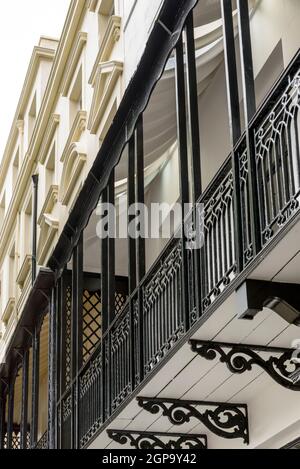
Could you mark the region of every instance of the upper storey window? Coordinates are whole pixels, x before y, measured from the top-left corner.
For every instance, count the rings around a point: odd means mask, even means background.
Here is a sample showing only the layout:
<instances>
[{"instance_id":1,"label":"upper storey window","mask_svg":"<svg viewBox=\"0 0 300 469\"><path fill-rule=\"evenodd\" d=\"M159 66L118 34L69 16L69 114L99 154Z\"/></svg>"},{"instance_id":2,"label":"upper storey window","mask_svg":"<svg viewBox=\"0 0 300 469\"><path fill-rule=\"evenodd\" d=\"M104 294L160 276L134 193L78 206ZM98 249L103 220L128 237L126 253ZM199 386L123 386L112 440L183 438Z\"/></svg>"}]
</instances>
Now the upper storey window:
<instances>
[{"instance_id":1,"label":"upper storey window","mask_svg":"<svg viewBox=\"0 0 300 469\"><path fill-rule=\"evenodd\" d=\"M0 227L2 226L4 219L6 211L6 195L5 190L0 200Z\"/></svg>"},{"instance_id":2,"label":"upper storey window","mask_svg":"<svg viewBox=\"0 0 300 469\"><path fill-rule=\"evenodd\" d=\"M69 98L70 112L70 127L72 126L79 111L83 110L83 95L82 72L82 66L80 66L80 67L70 92Z\"/></svg>"},{"instance_id":3,"label":"upper storey window","mask_svg":"<svg viewBox=\"0 0 300 469\"><path fill-rule=\"evenodd\" d=\"M16 153L15 157L13 161L13 188L14 188L16 183L19 171L20 157L20 155L19 148Z\"/></svg>"},{"instance_id":4,"label":"upper storey window","mask_svg":"<svg viewBox=\"0 0 300 469\"><path fill-rule=\"evenodd\" d=\"M29 145L32 136L36 120L37 116L37 111L36 94L35 94L29 109L28 118L28 143Z\"/></svg>"}]
</instances>

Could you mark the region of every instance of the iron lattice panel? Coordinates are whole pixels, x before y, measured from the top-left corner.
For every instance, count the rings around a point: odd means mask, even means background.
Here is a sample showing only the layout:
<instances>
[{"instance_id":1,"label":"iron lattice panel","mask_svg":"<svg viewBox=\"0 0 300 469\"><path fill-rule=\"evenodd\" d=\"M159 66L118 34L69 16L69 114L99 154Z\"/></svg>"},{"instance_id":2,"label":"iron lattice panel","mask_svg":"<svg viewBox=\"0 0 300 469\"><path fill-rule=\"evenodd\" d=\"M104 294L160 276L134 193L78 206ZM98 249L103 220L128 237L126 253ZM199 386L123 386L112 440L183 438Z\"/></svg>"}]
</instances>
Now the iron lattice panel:
<instances>
[{"instance_id":1,"label":"iron lattice panel","mask_svg":"<svg viewBox=\"0 0 300 469\"><path fill-rule=\"evenodd\" d=\"M101 300L100 291L95 292L91 292L87 290L84 290L83 295L83 338L82 342L83 352L83 360L85 364L94 351L101 338L102 334Z\"/></svg>"},{"instance_id":2,"label":"iron lattice panel","mask_svg":"<svg viewBox=\"0 0 300 469\"><path fill-rule=\"evenodd\" d=\"M115 312L117 316L123 309L126 303L127 299L127 295L121 292L116 292L115 295Z\"/></svg>"},{"instance_id":3,"label":"iron lattice panel","mask_svg":"<svg viewBox=\"0 0 300 469\"><path fill-rule=\"evenodd\" d=\"M16 450L20 449L20 432L17 432L13 431L12 436L12 444L11 449ZM8 437L7 433L5 433L4 440L4 446L3 444L4 449L8 449Z\"/></svg>"},{"instance_id":4,"label":"iron lattice panel","mask_svg":"<svg viewBox=\"0 0 300 469\"><path fill-rule=\"evenodd\" d=\"M72 287L68 286L66 290L66 329L65 334L66 346L65 353L66 351L65 362L65 374L66 388L70 386L71 380L71 350L72 318Z\"/></svg>"}]
</instances>

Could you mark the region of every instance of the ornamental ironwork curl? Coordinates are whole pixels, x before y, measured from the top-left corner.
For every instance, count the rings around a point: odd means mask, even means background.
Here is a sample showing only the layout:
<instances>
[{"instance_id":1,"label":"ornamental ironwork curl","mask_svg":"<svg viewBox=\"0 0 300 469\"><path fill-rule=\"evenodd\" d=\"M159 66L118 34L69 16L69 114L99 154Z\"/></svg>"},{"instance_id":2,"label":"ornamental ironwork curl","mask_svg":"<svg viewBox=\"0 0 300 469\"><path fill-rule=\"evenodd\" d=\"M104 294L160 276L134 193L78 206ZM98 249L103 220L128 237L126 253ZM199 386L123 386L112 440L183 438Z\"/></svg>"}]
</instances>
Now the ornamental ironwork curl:
<instances>
[{"instance_id":1,"label":"ornamental ironwork curl","mask_svg":"<svg viewBox=\"0 0 300 469\"><path fill-rule=\"evenodd\" d=\"M207 309L212 303L232 281L236 275L236 265L234 244L233 209L234 199L233 201L234 185L233 171L230 164L226 164L218 177L207 194L202 200L204 204L204 224L203 228L204 236L203 256L205 278L203 282L203 299L202 304L203 310Z\"/></svg>"},{"instance_id":2,"label":"ornamental ironwork curl","mask_svg":"<svg viewBox=\"0 0 300 469\"><path fill-rule=\"evenodd\" d=\"M164 433L136 432L117 430L108 430L107 433L112 440L121 445L125 445L129 444L136 449L144 450L157 449L207 449L207 439L206 435L181 434L171 433Z\"/></svg>"},{"instance_id":3,"label":"ornamental ironwork curl","mask_svg":"<svg viewBox=\"0 0 300 469\"><path fill-rule=\"evenodd\" d=\"M157 414L162 413L162 415L168 418L171 424L178 426L188 423L194 418L203 424L213 433L220 437L228 439L233 439L242 438L245 443L249 444L248 416L246 404L235 404L199 401L193 401L170 399L155 399L139 397L137 399L140 407L152 414Z\"/></svg>"},{"instance_id":4,"label":"ornamental ironwork curl","mask_svg":"<svg viewBox=\"0 0 300 469\"><path fill-rule=\"evenodd\" d=\"M208 360L214 360L218 358L220 362L226 364L231 373L236 374L242 374L253 369L253 366L258 366L268 374L275 382L288 389L295 391L300 391L300 364L295 362L294 355L295 349L287 349L257 346L256 345L234 344L191 340L191 349L200 356ZM268 358L265 358L258 353L268 353Z\"/></svg>"},{"instance_id":5,"label":"ornamental ironwork curl","mask_svg":"<svg viewBox=\"0 0 300 469\"><path fill-rule=\"evenodd\" d=\"M300 166L299 151L299 121L300 99L300 72L298 69L294 76L287 76L286 85L279 97L275 102L271 110L267 109L267 113L258 121L258 125L254 129L254 142L259 208L261 220L261 239L263 245L267 244L274 236L291 218L299 208L300 187L298 175Z\"/></svg>"}]
</instances>

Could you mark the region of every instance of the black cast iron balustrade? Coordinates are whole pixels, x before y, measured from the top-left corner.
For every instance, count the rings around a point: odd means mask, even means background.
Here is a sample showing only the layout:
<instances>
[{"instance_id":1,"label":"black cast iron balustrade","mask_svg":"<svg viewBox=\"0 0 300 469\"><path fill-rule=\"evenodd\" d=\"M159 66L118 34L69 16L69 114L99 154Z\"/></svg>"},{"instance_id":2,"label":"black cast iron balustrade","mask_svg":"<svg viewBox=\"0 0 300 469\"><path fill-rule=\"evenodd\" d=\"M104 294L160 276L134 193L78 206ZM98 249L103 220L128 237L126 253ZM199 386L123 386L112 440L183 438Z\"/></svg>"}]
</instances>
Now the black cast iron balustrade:
<instances>
[{"instance_id":1,"label":"black cast iron balustrade","mask_svg":"<svg viewBox=\"0 0 300 469\"><path fill-rule=\"evenodd\" d=\"M102 415L103 409L101 396L102 380L102 351L101 347L98 347L92 356L88 364L84 366L79 375L79 435L80 447L82 447L91 439L101 426L102 422Z\"/></svg>"},{"instance_id":2,"label":"black cast iron balustrade","mask_svg":"<svg viewBox=\"0 0 300 469\"><path fill-rule=\"evenodd\" d=\"M251 221L250 200L249 175L248 153L246 145L246 138L243 136L235 151L235 156L238 162L239 172L239 184L241 208L242 228L242 236L243 238L241 243L242 249L243 267L246 267L253 258L254 254L253 243L251 229L252 219Z\"/></svg>"},{"instance_id":3,"label":"black cast iron balustrade","mask_svg":"<svg viewBox=\"0 0 300 469\"><path fill-rule=\"evenodd\" d=\"M133 387L131 380L130 365L130 324L129 303L126 306L112 325L109 330L111 347L110 354L110 359L111 373L110 377L111 383L111 410L114 411L132 391Z\"/></svg>"},{"instance_id":4,"label":"black cast iron balustrade","mask_svg":"<svg viewBox=\"0 0 300 469\"><path fill-rule=\"evenodd\" d=\"M61 449L69 449L71 440L72 406L72 399L71 390L69 389L61 399L60 408L60 417L59 421L60 425L61 443Z\"/></svg>"},{"instance_id":5,"label":"black cast iron balustrade","mask_svg":"<svg viewBox=\"0 0 300 469\"><path fill-rule=\"evenodd\" d=\"M134 356L135 360L134 364L135 368L135 379L134 388L140 384L141 380L140 372L141 368L141 355L139 352L141 345L140 323L139 306L139 300L138 295L133 297L133 317L134 325L133 329L134 337Z\"/></svg>"},{"instance_id":6,"label":"black cast iron balustrade","mask_svg":"<svg viewBox=\"0 0 300 469\"><path fill-rule=\"evenodd\" d=\"M21 449L21 439L20 426L15 424L13 426L11 441L11 449L13 450L17 450ZM3 448L5 449L9 449L7 448L8 444L7 425L5 422L4 429L4 441Z\"/></svg>"},{"instance_id":7,"label":"black cast iron balustrade","mask_svg":"<svg viewBox=\"0 0 300 469\"><path fill-rule=\"evenodd\" d=\"M231 160L227 160L218 175L211 184L199 201L204 204L204 244L202 250L202 282L203 302L202 306L203 310L207 309L211 304L222 292L230 283L236 275L235 244L234 236L233 197L233 173L231 165Z\"/></svg>"},{"instance_id":8,"label":"black cast iron balustrade","mask_svg":"<svg viewBox=\"0 0 300 469\"><path fill-rule=\"evenodd\" d=\"M184 323L182 303L182 257L181 240L173 239L167 246L159 260L150 271L142 285L143 295L144 355L144 370L145 374L149 373L163 358L172 347L184 334Z\"/></svg>"},{"instance_id":9,"label":"black cast iron balustrade","mask_svg":"<svg viewBox=\"0 0 300 469\"><path fill-rule=\"evenodd\" d=\"M102 425L149 373L163 360L170 350L186 332L183 314L182 273L182 239L173 237L158 259L118 314L102 338L102 360L93 354L80 374L81 385L80 410L80 431L81 445L85 447ZM295 213L299 206L300 191L299 122L298 116L300 80L298 58L293 65L294 72L287 71L249 125L252 155L255 160L257 174L254 175L259 204L261 243L263 247ZM234 209L234 191L232 161L230 156L198 201L204 205L204 245L200 252L200 277L202 296L202 303L198 309L196 300L197 290L195 254L189 251L188 262L188 285L190 324L195 322L225 290L238 275L235 250ZM249 187L249 157L246 137L242 136L234 151L238 163L240 182L237 186L240 193L242 220L242 269L254 259L253 234L250 229L252 222L250 214L251 194ZM66 393L61 401L61 424L68 432L71 424L71 397ZM69 368L67 363L66 370L68 375Z\"/></svg>"},{"instance_id":10,"label":"black cast iron balustrade","mask_svg":"<svg viewBox=\"0 0 300 469\"><path fill-rule=\"evenodd\" d=\"M261 230L261 241L263 246L269 242L281 227L285 225L299 207L300 197L300 150L299 143L300 121L299 115L300 93L300 73L299 69L294 76L286 75L281 84L282 92L271 109L258 115L254 124L255 157L257 176L257 184Z\"/></svg>"}]
</instances>

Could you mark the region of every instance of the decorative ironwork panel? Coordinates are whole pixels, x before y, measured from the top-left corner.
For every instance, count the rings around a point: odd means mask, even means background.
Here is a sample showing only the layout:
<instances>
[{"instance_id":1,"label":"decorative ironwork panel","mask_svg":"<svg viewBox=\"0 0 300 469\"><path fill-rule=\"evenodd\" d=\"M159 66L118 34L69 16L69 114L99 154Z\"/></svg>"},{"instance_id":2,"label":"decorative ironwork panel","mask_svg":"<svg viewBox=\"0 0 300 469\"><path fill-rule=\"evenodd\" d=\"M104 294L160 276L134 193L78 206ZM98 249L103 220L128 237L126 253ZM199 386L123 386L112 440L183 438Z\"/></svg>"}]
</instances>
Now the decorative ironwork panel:
<instances>
[{"instance_id":1,"label":"decorative ironwork panel","mask_svg":"<svg viewBox=\"0 0 300 469\"><path fill-rule=\"evenodd\" d=\"M70 389L67 394L62 400L61 403L61 438L62 448L60 449L70 449L71 445L71 431L72 409L72 397Z\"/></svg>"},{"instance_id":2,"label":"decorative ironwork panel","mask_svg":"<svg viewBox=\"0 0 300 469\"><path fill-rule=\"evenodd\" d=\"M226 364L231 373L240 374L252 370L253 366L258 366L267 373L275 381L282 386L295 391L300 391L300 366L298 361L294 357L295 349L287 349L240 344L230 344L214 342L199 341L193 340L191 343L192 350L200 356L208 360L214 360L218 358L221 362Z\"/></svg>"},{"instance_id":3,"label":"decorative ironwork panel","mask_svg":"<svg viewBox=\"0 0 300 469\"><path fill-rule=\"evenodd\" d=\"M72 316L72 287L68 285L66 289L65 312L65 378L66 388L70 387L71 379L71 350Z\"/></svg>"},{"instance_id":4,"label":"decorative ironwork panel","mask_svg":"<svg viewBox=\"0 0 300 469\"><path fill-rule=\"evenodd\" d=\"M263 246L270 241L277 231L285 225L299 207L300 197L300 156L299 139L300 121L299 117L300 77L300 71L293 77L285 77L286 87L270 111L260 117L254 131L255 139L255 156L257 175L257 184L259 199L259 206L261 226L261 238Z\"/></svg>"},{"instance_id":5,"label":"decorative ironwork panel","mask_svg":"<svg viewBox=\"0 0 300 469\"><path fill-rule=\"evenodd\" d=\"M46 431L38 442L36 446L36 449L40 450L44 450L48 449L48 432Z\"/></svg>"},{"instance_id":6,"label":"decorative ironwork panel","mask_svg":"<svg viewBox=\"0 0 300 469\"><path fill-rule=\"evenodd\" d=\"M182 253L181 240L173 239L159 261L149 273L143 287L144 355L144 368L147 375L163 358L172 347L184 333L184 326L182 302Z\"/></svg>"},{"instance_id":7,"label":"decorative ironwork panel","mask_svg":"<svg viewBox=\"0 0 300 469\"><path fill-rule=\"evenodd\" d=\"M134 298L133 301L133 313L134 329L133 327L134 334L135 366L135 384L134 382L135 387L139 385L141 381L140 376L140 359L141 359L139 351L141 346L142 346L140 339L140 324L139 303L138 298Z\"/></svg>"},{"instance_id":8,"label":"decorative ironwork panel","mask_svg":"<svg viewBox=\"0 0 300 469\"><path fill-rule=\"evenodd\" d=\"M107 433L112 440L121 445L126 445L134 448L143 450L156 449L207 449L207 439L206 435L186 434L170 433L154 432L156 433L144 432L135 432L123 430L108 430Z\"/></svg>"},{"instance_id":9,"label":"decorative ironwork panel","mask_svg":"<svg viewBox=\"0 0 300 469\"><path fill-rule=\"evenodd\" d=\"M233 206L234 202L233 197L233 173L231 165L231 161L228 161L211 187L204 196L202 201L204 204L204 246L202 250L202 259L203 265L202 269L203 311L209 307L216 297L218 297L231 282L234 278L236 274L236 266L235 251Z\"/></svg>"},{"instance_id":10,"label":"decorative ironwork panel","mask_svg":"<svg viewBox=\"0 0 300 469\"><path fill-rule=\"evenodd\" d=\"M15 424L12 432L11 447L11 449L16 450L22 449L21 448L21 439L20 426ZM7 424L5 424L5 432L4 436L3 447L4 449L8 449L7 444L8 446L8 439L7 428Z\"/></svg>"},{"instance_id":11,"label":"decorative ironwork panel","mask_svg":"<svg viewBox=\"0 0 300 469\"><path fill-rule=\"evenodd\" d=\"M102 358L101 347L98 348L92 358L84 368L80 374L79 381L79 433L80 447L84 447L99 429L102 423L102 403L101 398L102 376Z\"/></svg>"},{"instance_id":12,"label":"decorative ironwork panel","mask_svg":"<svg viewBox=\"0 0 300 469\"><path fill-rule=\"evenodd\" d=\"M115 294L115 313L116 315L120 314L124 307L126 303L128 296L122 292L118 292L118 290Z\"/></svg>"},{"instance_id":13,"label":"decorative ironwork panel","mask_svg":"<svg viewBox=\"0 0 300 469\"><path fill-rule=\"evenodd\" d=\"M18 430L14 430L12 434L12 449L17 450L19 450L21 448L20 443L20 436L21 438L20 431Z\"/></svg>"},{"instance_id":14,"label":"decorative ironwork panel","mask_svg":"<svg viewBox=\"0 0 300 469\"><path fill-rule=\"evenodd\" d=\"M200 281L200 256L201 252L200 248L203 241L203 218L204 212L203 212L200 204L197 204L195 209L189 214L184 223L185 227L185 239L187 251L187 262L188 266L187 273L188 277L187 282L188 296L190 323L191 327L195 323L201 314L199 300L198 302L199 290L198 285Z\"/></svg>"},{"instance_id":15,"label":"decorative ironwork panel","mask_svg":"<svg viewBox=\"0 0 300 469\"><path fill-rule=\"evenodd\" d=\"M30 430L28 430L26 434L26 448L29 449L30 449L30 443L31 439Z\"/></svg>"},{"instance_id":16,"label":"decorative ironwork panel","mask_svg":"<svg viewBox=\"0 0 300 469\"><path fill-rule=\"evenodd\" d=\"M110 354L111 378L111 408L113 412L129 394L132 390L132 386L130 370L130 325L129 304L127 306L112 326L110 330L110 341L111 345Z\"/></svg>"},{"instance_id":17,"label":"decorative ironwork panel","mask_svg":"<svg viewBox=\"0 0 300 469\"><path fill-rule=\"evenodd\" d=\"M223 438L230 439L242 438L245 443L249 445L248 413L246 404L240 404L220 403L200 401L189 401L159 398L158 399L138 397L137 399L140 407L152 414L158 414L160 413L168 419L172 425L179 426L189 422L193 418L197 420L207 427L213 433Z\"/></svg>"},{"instance_id":18,"label":"decorative ironwork panel","mask_svg":"<svg viewBox=\"0 0 300 469\"><path fill-rule=\"evenodd\" d=\"M93 353L101 338L102 333L101 300L100 291L92 292L86 289L85 289L83 293L83 338L82 342L83 352L83 362L86 363L88 359Z\"/></svg>"},{"instance_id":19,"label":"decorative ironwork panel","mask_svg":"<svg viewBox=\"0 0 300 469\"><path fill-rule=\"evenodd\" d=\"M236 151L236 157L238 160L239 169L240 197L241 208L242 224L242 232L243 240L242 238L243 258L243 267L246 267L253 258L254 254L253 247L253 243L251 231L252 220L251 219L250 203L249 176L248 153L246 146L246 141L244 138Z\"/></svg>"}]
</instances>

